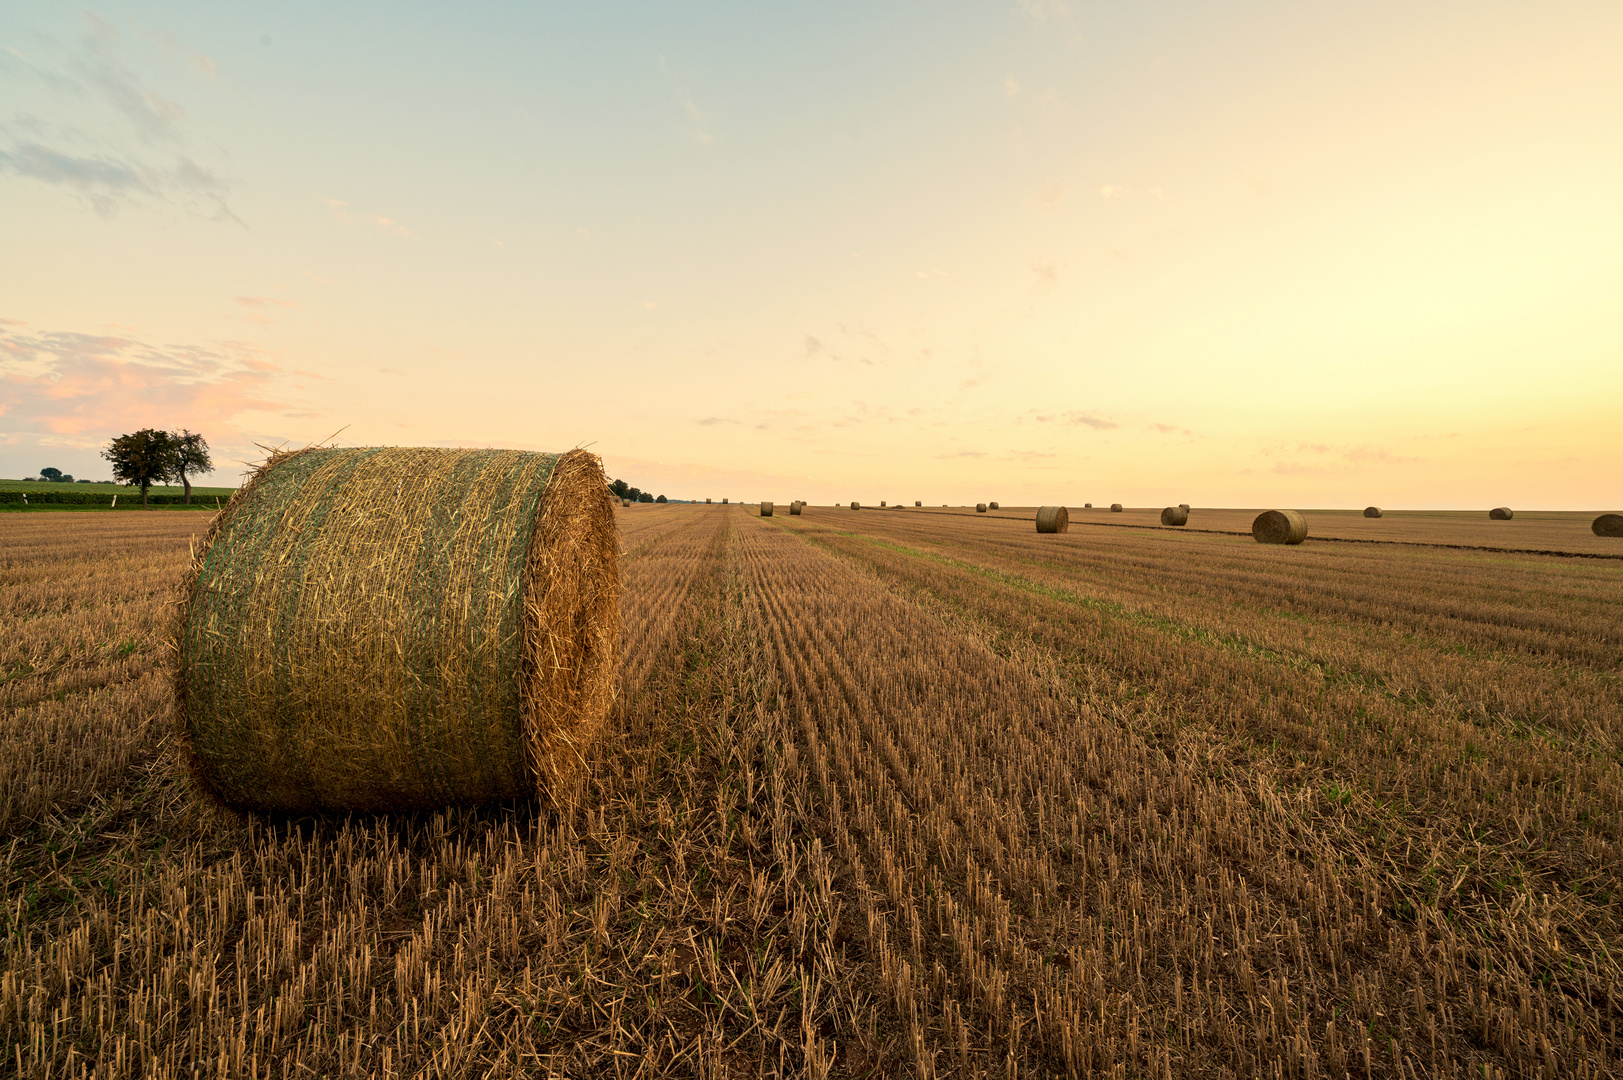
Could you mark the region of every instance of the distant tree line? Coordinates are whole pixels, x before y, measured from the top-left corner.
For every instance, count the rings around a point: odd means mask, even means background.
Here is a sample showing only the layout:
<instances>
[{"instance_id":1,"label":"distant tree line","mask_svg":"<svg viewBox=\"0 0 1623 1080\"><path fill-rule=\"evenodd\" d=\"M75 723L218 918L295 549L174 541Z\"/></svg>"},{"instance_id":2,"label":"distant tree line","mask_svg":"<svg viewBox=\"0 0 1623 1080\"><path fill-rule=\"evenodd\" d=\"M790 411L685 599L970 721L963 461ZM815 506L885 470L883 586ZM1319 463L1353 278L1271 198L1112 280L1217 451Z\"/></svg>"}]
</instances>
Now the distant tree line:
<instances>
[{"instance_id":1,"label":"distant tree line","mask_svg":"<svg viewBox=\"0 0 1623 1080\"><path fill-rule=\"evenodd\" d=\"M610 491L618 498L641 503L665 503L668 499L663 495L655 496L648 492L644 492L620 479L615 479L609 485Z\"/></svg>"},{"instance_id":2,"label":"distant tree line","mask_svg":"<svg viewBox=\"0 0 1623 1080\"><path fill-rule=\"evenodd\" d=\"M143 506L147 505L148 490L151 485L179 480L185 488L185 504L191 503L191 475L209 471L212 467L208 444L202 435L185 430L174 432L148 428L114 438L102 452L102 456L112 464L115 480L120 483L140 486Z\"/></svg>"}]
</instances>

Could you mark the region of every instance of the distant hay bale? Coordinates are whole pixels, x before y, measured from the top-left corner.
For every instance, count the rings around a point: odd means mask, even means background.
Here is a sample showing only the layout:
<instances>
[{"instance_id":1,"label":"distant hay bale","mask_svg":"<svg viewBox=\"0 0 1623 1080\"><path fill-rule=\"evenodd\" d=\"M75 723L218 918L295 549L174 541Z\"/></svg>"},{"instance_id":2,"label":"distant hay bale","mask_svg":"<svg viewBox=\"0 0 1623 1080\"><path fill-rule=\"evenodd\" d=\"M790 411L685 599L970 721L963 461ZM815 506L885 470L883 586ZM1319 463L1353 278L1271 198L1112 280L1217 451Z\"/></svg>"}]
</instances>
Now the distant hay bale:
<instances>
[{"instance_id":1,"label":"distant hay bale","mask_svg":"<svg viewBox=\"0 0 1623 1080\"><path fill-rule=\"evenodd\" d=\"M1299 545L1307 538L1308 530L1305 520L1299 512L1292 510L1271 510L1258 515L1253 523L1252 533L1257 542L1268 544Z\"/></svg>"},{"instance_id":2,"label":"distant hay bale","mask_svg":"<svg viewBox=\"0 0 1623 1080\"><path fill-rule=\"evenodd\" d=\"M850 509L854 511L860 509L860 503L856 501L850 502Z\"/></svg>"},{"instance_id":3,"label":"distant hay bale","mask_svg":"<svg viewBox=\"0 0 1623 1080\"><path fill-rule=\"evenodd\" d=\"M1190 504L1179 504L1179 508L1187 515L1190 510Z\"/></svg>"},{"instance_id":4,"label":"distant hay bale","mask_svg":"<svg viewBox=\"0 0 1623 1080\"><path fill-rule=\"evenodd\" d=\"M790 512L791 516L801 516L805 504L797 501L790 505Z\"/></svg>"},{"instance_id":5,"label":"distant hay bale","mask_svg":"<svg viewBox=\"0 0 1623 1080\"><path fill-rule=\"evenodd\" d=\"M1092 507L1091 501L1087 503L1086 502L1084 508L1087 509L1091 509Z\"/></svg>"},{"instance_id":6,"label":"distant hay bale","mask_svg":"<svg viewBox=\"0 0 1623 1080\"><path fill-rule=\"evenodd\" d=\"M1064 533L1068 531L1068 509L1064 506L1043 506L1038 509L1036 517L1036 532L1041 533Z\"/></svg>"},{"instance_id":7,"label":"distant hay bale","mask_svg":"<svg viewBox=\"0 0 1623 1080\"><path fill-rule=\"evenodd\" d=\"M882 500L880 504L879 504L881 508L885 508L888 505L886 501Z\"/></svg>"},{"instance_id":8,"label":"distant hay bale","mask_svg":"<svg viewBox=\"0 0 1623 1080\"><path fill-rule=\"evenodd\" d=\"M1592 530L1595 535L1601 537L1623 537L1623 514L1609 513L1598 516L1592 523Z\"/></svg>"},{"instance_id":9,"label":"distant hay bale","mask_svg":"<svg viewBox=\"0 0 1623 1080\"><path fill-rule=\"evenodd\" d=\"M1364 518L1370 518L1374 519L1383 517L1383 512L1381 508L1376 506L1369 506L1364 509L1363 514Z\"/></svg>"},{"instance_id":10,"label":"distant hay bale","mask_svg":"<svg viewBox=\"0 0 1623 1080\"><path fill-rule=\"evenodd\" d=\"M722 505L727 505L729 501L730 500L726 497L725 496L722 500Z\"/></svg>"},{"instance_id":11,"label":"distant hay bale","mask_svg":"<svg viewBox=\"0 0 1623 1080\"><path fill-rule=\"evenodd\" d=\"M1489 517L1493 520L1509 520L1513 519L1514 513L1509 507L1498 507L1489 511Z\"/></svg>"},{"instance_id":12,"label":"distant hay bale","mask_svg":"<svg viewBox=\"0 0 1623 1080\"><path fill-rule=\"evenodd\" d=\"M1113 503L1110 507L1110 512L1123 512L1123 505L1119 503Z\"/></svg>"},{"instance_id":13,"label":"distant hay bale","mask_svg":"<svg viewBox=\"0 0 1623 1080\"><path fill-rule=\"evenodd\" d=\"M991 510L995 510L999 509L999 502L993 501L987 504Z\"/></svg>"},{"instance_id":14,"label":"distant hay bale","mask_svg":"<svg viewBox=\"0 0 1623 1080\"><path fill-rule=\"evenodd\" d=\"M707 503L705 504L709 504L713 503L711 498L706 498L705 502Z\"/></svg>"},{"instance_id":15,"label":"distant hay bale","mask_svg":"<svg viewBox=\"0 0 1623 1080\"><path fill-rule=\"evenodd\" d=\"M621 498L621 507L631 507L631 501L627 498Z\"/></svg>"},{"instance_id":16,"label":"distant hay bale","mask_svg":"<svg viewBox=\"0 0 1623 1080\"><path fill-rule=\"evenodd\" d=\"M1187 524L1188 516L1187 510L1180 506L1178 507L1167 507L1161 512L1160 521L1163 526L1182 526Z\"/></svg>"},{"instance_id":17,"label":"distant hay bale","mask_svg":"<svg viewBox=\"0 0 1623 1080\"><path fill-rule=\"evenodd\" d=\"M315 448L274 456L231 498L194 556L173 636L178 732L199 781L227 804L270 811L390 811L530 797L547 792L563 797L612 704L618 634L618 542L611 499L598 457L580 449L559 455L519 451L418 448Z\"/></svg>"},{"instance_id":18,"label":"distant hay bale","mask_svg":"<svg viewBox=\"0 0 1623 1080\"><path fill-rule=\"evenodd\" d=\"M923 504L922 505L922 501L916 500L914 504L915 508L921 508Z\"/></svg>"},{"instance_id":19,"label":"distant hay bale","mask_svg":"<svg viewBox=\"0 0 1623 1080\"><path fill-rule=\"evenodd\" d=\"M759 505L759 515L762 517L769 517L774 516L774 503L770 501L762 501Z\"/></svg>"},{"instance_id":20,"label":"distant hay bale","mask_svg":"<svg viewBox=\"0 0 1623 1080\"><path fill-rule=\"evenodd\" d=\"M976 511L979 513L986 513L988 509L987 503L980 503L976 505Z\"/></svg>"}]
</instances>

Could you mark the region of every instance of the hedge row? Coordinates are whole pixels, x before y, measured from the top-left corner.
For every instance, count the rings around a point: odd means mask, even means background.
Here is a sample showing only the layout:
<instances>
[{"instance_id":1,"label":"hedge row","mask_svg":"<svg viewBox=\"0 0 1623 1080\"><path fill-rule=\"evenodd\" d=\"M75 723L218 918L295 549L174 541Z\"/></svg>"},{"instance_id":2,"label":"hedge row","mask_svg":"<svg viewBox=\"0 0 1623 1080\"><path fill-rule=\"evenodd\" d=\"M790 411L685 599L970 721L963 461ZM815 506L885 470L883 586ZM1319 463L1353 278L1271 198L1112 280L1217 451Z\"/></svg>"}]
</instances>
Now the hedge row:
<instances>
[{"instance_id":1,"label":"hedge row","mask_svg":"<svg viewBox=\"0 0 1623 1080\"><path fill-rule=\"evenodd\" d=\"M116 495L103 492L85 492L41 490L28 492L16 491L0 491L0 504L25 504L33 506L51 504L66 505L110 506ZM148 505L179 505L185 502L185 495L157 494L148 494ZM116 493L121 508L142 505L139 489ZM215 504L215 497L193 494L193 505L205 505L212 509Z\"/></svg>"}]
</instances>

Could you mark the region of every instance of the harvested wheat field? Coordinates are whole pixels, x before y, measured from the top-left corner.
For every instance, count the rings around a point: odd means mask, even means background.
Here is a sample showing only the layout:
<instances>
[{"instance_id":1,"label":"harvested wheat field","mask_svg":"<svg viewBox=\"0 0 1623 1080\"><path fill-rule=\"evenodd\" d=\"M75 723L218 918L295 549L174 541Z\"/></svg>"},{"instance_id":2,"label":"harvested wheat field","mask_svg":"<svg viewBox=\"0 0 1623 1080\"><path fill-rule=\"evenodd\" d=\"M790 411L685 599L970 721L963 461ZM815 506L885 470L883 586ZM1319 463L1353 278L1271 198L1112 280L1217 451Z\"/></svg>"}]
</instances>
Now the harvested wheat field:
<instances>
[{"instance_id":1,"label":"harvested wheat field","mask_svg":"<svg viewBox=\"0 0 1623 1080\"><path fill-rule=\"evenodd\" d=\"M176 582L208 517L154 514L14 514L0 519L0 873L6 899L0 1035L17 1076L1623 1076L1623 561L1436 547L1448 526L1348 513L1346 529L1429 529L1426 543L1339 543L1315 511L1300 547L1258 545L1248 530L1203 510L1201 527L1240 535L1150 525L1156 510L1106 515L1121 526L1036 535L1031 512L973 510L760 517L751 506L674 506L660 515L620 515L622 610L618 692L608 732L574 791L560 801L380 815L236 817L202 800L167 737L171 698L164 649ZM1492 525L1495 536L1559 527L1533 513Z\"/></svg>"}]
</instances>

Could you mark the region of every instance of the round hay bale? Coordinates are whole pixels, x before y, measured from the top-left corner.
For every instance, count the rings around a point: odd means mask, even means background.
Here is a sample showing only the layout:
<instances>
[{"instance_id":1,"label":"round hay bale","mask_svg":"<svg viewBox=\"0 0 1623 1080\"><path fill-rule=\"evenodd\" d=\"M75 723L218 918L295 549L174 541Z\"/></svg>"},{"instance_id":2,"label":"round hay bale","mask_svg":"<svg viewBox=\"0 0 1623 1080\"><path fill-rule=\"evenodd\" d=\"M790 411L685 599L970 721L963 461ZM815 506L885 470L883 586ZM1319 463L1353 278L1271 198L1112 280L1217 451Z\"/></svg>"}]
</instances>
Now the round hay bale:
<instances>
[{"instance_id":1,"label":"round hay bale","mask_svg":"<svg viewBox=\"0 0 1623 1080\"><path fill-rule=\"evenodd\" d=\"M730 500L726 497L725 496L722 500L722 505L727 505L729 501Z\"/></svg>"},{"instance_id":2,"label":"round hay bale","mask_svg":"<svg viewBox=\"0 0 1623 1080\"><path fill-rule=\"evenodd\" d=\"M888 505L886 501L882 500L880 504L880 508L884 508Z\"/></svg>"},{"instance_id":3,"label":"round hay bale","mask_svg":"<svg viewBox=\"0 0 1623 1080\"><path fill-rule=\"evenodd\" d=\"M1110 512L1123 512L1123 505L1119 503L1113 503L1110 507Z\"/></svg>"},{"instance_id":4,"label":"round hay bale","mask_svg":"<svg viewBox=\"0 0 1623 1080\"><path fill-rule=\"evenodd\" d=\"M1041 533L1064 533L1068 531L1068 509L1063 506L1044 506L1039 508L1036 517L1036 532Z\"/></svg>"},{"instance_id":5,"label":"round hay bale","mask_svg":"<svg viewBox=\"0 0 1623 1080\"><path fill-rule=\"evenodd\" d=\"M921 508L923 504L922 505L922 501L916 500L914 504L915 508Z\"/></svg>"},{"instance_id":6,"label":"round hay bale","mask_svg":"<svg viewBox=\"0 0 1623 1080\"><path fill-rule=\"evenodd\" d=\"M1186 524L1188 519L1188 511L1181 507L1167 507L1161 512L1160 521L1163 526L1182 526Z\"/></svg>"},{"instance_id":7,"label":"round hay bale","mask_svg":"<svg viewBox=\"0 0 1623 1080\"><path fill-rule=\"evenodd\" d=\"M1190 504L1179 504L1179 508L1187 514L1190 510Z\"/></svg>"},{"instance_id":8,"label":"round hay bale","mask_svg":"<svg viewBox=\"0 0 1623 1080\"><path fill-rule=\"evenodd\" d=\"M805 504L799 502L791 503L790 512L791 516L801 516Z\"/></svg>"},{"instance_id":9,"label":"round hay bale","mask_svg":"<svg viewBox=\"0 0 1623 1080\"><path fill-rule=\"evenodd\" d=\"M1299 545L1307 538L1308 530L1305 520L1299 512L1292 510L1271 510L1261 513L1253 522L1252 533L1257 542L1269 544Z\"/></svg>"},{"instance_id":10,"label":"round hay bale","mask_svg":"<svg viewBox=\"0 0 1623 1080\"><path fill-rule=\"evenodd\" d=\"M1365 518L1377 519L1383 517L1383 511L1380 507L1374 506L1369 506L1364 509L1363 514Z\"/></svg>"},{"instance_id":11,"label":"round hay bale","mask_svg":"<svg viewBox=\"0 0 1623 1080\"><path fill-rule=\"evenodd\" d=\"M285 812L402 810L566 793L612 704L618 634L618 545L612 501L598 456L579 449L559 455L519 451L423 448L314 448L271 457L230 500L195 553L173 637L179 734L198 780L224 802L241 807Z\"/></svg>"},{"instance_id":12,"label":"round hay bale","mask_svg":"<svg viewBox=\"0 0 1623 1080\"><path fill-rule=\"evenodd\" d=\"M976 505L976 512L981 513L986 513L988 509L987 503L980 503Z\"/></svg>"},{"instance_id":13,"label":"round hay bale","mask_svg":"<svg viewBox=\"0 0 1623 1080\"><path fill-rule=\"evenodd\" d=\"M621 498L621 507L631 507L631 501L626 498Z\"/></svg>"},{"instance_id":14,"label":"round hay bale","mask_svg":"<svg viewBox=\"0 0 1623 1080\"><path fill-rule=\"evenodd\" d=\"M1609 513L1598 516L1592 523L1592 530L1595 535L1601 537L1623 537L1623 514Z\"/></svg>"},{"instance_id":15,"label":"round hay bale","mask_svg":"<svg viewBox=\"0 0 1623 1080\"><path fill-rule=\"evenodd\" d=\"M770 501L762 501L759 505L759 512L761 517L769 517L774 516L774 503Z\"/></svg>"},{"instance_id":16,"label":"round hay bale","mask_svg":"<svg viewBox=\"0 0 1623 1080\"><path fill-rule=\"evenodd\" d=\"M856 501L850 502L850 509L854 511L860 509L860 503Z\"/></svg>"},{"instance_id":17,"label":"round hay bale","mask_svg":"<svg viewBox=\"0 0 1623 1080\"><path fill-rule=\"evenodd\" d=\"M1086 502L1084 508L1087 509L1091 509L1092 507L1091 501L1087 503Z\"/></svg>"},{"instance_id":18,"label":"round hay bale","mask_svg":"<svg viewBox=\"0 0 1623 1080\"><path fill-rule=\"evenodd\" d=\"M712 504L713 499L709 498L706 498L705 502L707 503L705 504Z\"/></svg>"},{"instance_id":19,"label":"round hay bale","mask_svg":"<svg viewBox=\"0 0 1623 1080\"><path fill-rule=\"evenodd\" d=\"M991 510L995 510L999 509L999 502L993 501L987 504Z\"/></svg>"},{"instance_id":20,"label":"round hay bale","mask_svg":"<svg viewBox=\"0 0 1623 1080\"><path fill-rule=\"evenodd\" d=\"M1489 518L1493 520L1509 520L1513 519L1514 513L1509 507L1498 507L1489 511Z\"/></svg>"}]
</instances>

